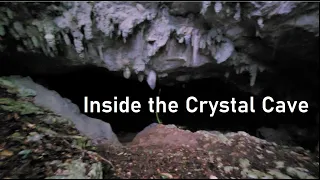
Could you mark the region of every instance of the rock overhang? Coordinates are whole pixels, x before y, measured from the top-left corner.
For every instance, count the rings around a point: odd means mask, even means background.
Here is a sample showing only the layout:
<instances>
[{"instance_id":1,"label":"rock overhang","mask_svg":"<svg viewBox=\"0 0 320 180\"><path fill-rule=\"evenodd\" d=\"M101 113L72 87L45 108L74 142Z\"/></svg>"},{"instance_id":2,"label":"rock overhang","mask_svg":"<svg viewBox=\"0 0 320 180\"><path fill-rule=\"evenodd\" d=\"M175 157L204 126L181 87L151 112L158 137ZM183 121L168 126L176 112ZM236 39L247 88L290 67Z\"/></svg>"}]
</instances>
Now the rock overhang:
<instances>
[{"instance_id":1,"label":"rock overhang","mask_svg":"<svg viewBox=\"0 0 320 180\"><path fill-rule=\"evenodd\" d=\"M315 3L295 2L233 2L198 2L190 3L174 2L170 3L148 2L70 2L66 3L50 3L46 5L39 3L28 3L25 7L12 3L1 7L0 35L2 40L0 44L2 53L17 52L39 53L53 58L65 60L56 62L62 67L68 65L76 66L89 64L104 67L111 71L121 72L125 78L148 79L150 72L155 74L155 80L150 86L158 82L166 85L198 79L212 77L222 78L234 83L245 91L249 91L258 94L269 85L265 80L270 81L286 70L288 78L294 73L294 69L307 79L315 79L305 87L310 89L317 86L315 75L319 70L311 67L318 66L319 5ZM40 17L29 8L42 8ZM24 9L24 13L17 11L18 7ZM30 17L27 21L22 15ZM279 84L287 80L283 79Z\"/></svg>"}]
</instances>

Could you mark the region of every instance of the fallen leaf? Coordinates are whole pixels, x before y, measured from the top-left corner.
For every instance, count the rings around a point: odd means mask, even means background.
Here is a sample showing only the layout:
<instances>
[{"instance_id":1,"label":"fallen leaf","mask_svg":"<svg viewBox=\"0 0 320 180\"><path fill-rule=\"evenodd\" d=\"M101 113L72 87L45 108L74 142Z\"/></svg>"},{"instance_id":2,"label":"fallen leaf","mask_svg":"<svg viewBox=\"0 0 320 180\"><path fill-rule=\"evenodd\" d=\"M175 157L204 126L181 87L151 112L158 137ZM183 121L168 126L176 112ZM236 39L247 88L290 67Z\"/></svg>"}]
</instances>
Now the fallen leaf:
<instances>
[{"instance_id":1,"label":"fallen leaf","mask_svg":"<svg viewBox=\"0 0 320 180\"><path fill-rule=\"evenodd\" d=\"M5 142L1 144L0 145L0 150L1 152L4 148L6 143Z\"/></svg>"},{"instance_id":2,"label":"fallen leaf","mask_svg":"<svg viewBox=\"0 0 320 180\"><path fill-rule=\"evenodd\" d=\"M78 132L74 130L75 131L71 131L70 134L78 134Z\"/></svg>"},{"instance_id":3,"label":"fallen leaf","mask_svg":"<svg viewBox=\"0 0 320 180\"><path fill-rule=\"evenodd\" d=\"M6 121L12 119L12 115L10 114L9 113L6 117L5 121L6 119Z\"/></svg>"},{"instance_id":4,"label":"fallen leaf","mask_svg":"<svg viewBox=\"0 0 320 180\"><path fill-rule=\"evenodd\" d=\"M28 128L29 126L29 128L33 129L37 126L35 124L28 123L26 124Z\"/></svg>"},{"instance_id":5,"label":"fallen leaf","mask_svg":"<svg viewBox=\"0 0 320 180\"><path fill-rule=\"evenodd\" d=\"M4 150L0 152L0 156L5 157L9 157L13 155L13 152L8 150Z\"/></svg>"},{"instance_id":6,"label":"fallen leaf","mask_svg":"<svg viewBox=\"0 0 320 180\"><path fill-rule=\"evenodd\" d=\"M32 152L32 150L28 149L24 150L23 150L18 153L18 155L24 155L28 154Z\"/></svg>"},{"instance_id":7,"label":"fallen leaf","mask_svg":"<svg viewBox=\"0 0 320 180\"><path fill-rule=\"evenodd\" d=\"M72 161L72 159L69 159L65 160L65 163L71 163Z\"/></svg>"},{"instance_id":8,"label":"fallen leaf","mask_svg":"<svg viewBox=\"0 0 320 180\"><path fill-rule=\"evenodd\" d=\"M84 139L84 137L83 136L79 136L75 135L76 136L71 136L71 138L78 139Z\"/></svg>"},{"instance_id":9,"label":"fallen leaf","mask_svg":"<svg viewBox=\"0 0 320 180\"><path fill-rule=\"evenodd\" d=\"M25 149L27 150L23 150L18 153L18 155L23 155L22 159L23 158L24 159L28 157L28 155L33 151L29 149Z\"/></svg>"},{"instance_id":10,"label":"fallen leaf","mask_svg":"<svg viewBox=\"0 0 320 180\"><path fill-rule=\"evenodd\" d=\"M16 113L15 112L13 116L15 120L21 119L20 118L20 116Z\"/></svg>"},{"instance_id":11,"label":"fallen leaf","mask_svg":"<svg viewBox=\"0 0 320 180\"><path fill-rule=\"evenodd\" d=\"M66 154L66 157L71 158L72 156L72 154Z\"/></svg>"}]
</instances>

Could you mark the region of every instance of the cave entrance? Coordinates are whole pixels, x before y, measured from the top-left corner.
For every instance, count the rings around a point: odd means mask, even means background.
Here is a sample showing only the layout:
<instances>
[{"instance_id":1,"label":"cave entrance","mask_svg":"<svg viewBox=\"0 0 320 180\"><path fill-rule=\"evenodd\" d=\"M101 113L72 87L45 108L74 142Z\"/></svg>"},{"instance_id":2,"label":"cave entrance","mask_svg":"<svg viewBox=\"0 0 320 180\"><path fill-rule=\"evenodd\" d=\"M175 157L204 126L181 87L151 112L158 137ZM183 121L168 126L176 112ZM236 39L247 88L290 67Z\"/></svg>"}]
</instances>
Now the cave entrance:
<instances>
[{"instance_id":1,"label":"cave entrance","mask_svg":"<svg viewBox=\"0 0 320 180\"><path fill-rule=\"evenodd\" d=\"M180 83L173 86L166 86L157 84L156 89L152 90L145 81L140 82L135 79L126 79L122 77L122 73L118 73L109 72L106 68L90 66L76 68L62 73L34 75L36 74L22 74L29 76L36 82L48 88L48 89L57 91L62 97L70 99L74 104L78 105L80 111L90 117L100 119L109 123L121 142L123 143L130 142L136 134L152 123L157 123L156 114L149 111L148 102L150 97L154 98L159 95L159 91L161 88L160 100L167 102L176 101L179 105L177 113L158 113L159 117L164 124L172 124L194 132L200 130L228 132L244 131L252 135L257 136L257 129L261 127L277 128L281 125L286 124L288 125L293 124L302 128L315 128L314 124L309 124L300 119L310 119L314 117L308 113L303 116L299 115L292 115L266 114L261 111L261 99L255 96L255 113L217 113L212 117L209 116L210 112L210 106L205 106L203 113L189 113L186 109L186 99L191 96L203 101L231 101L232 97L239 101L245 101L249 102L251 94L241 91L232 84L227 83L221 80L212 78L192 81L184 84ZM125 100L126 96L130 96L130 101L140 101L142 110L138 113L84 113L84 98L85 96L94 101L112 101L116 95L118 101ZM314 146L314 142L310 143L301 146ZM15 75L23 75L21 74L15 73Z\"/></svg>"},{"instance_id":2,"label":"cave entrance","mask_svg":"<svg viewBox=\"0 0 320 180\"><path fill-rule=\"evenodd\" d=\"M245 131L255 136L256 129L262 126L262 122L258 121L259 113L244 114L236 113L217 113L212 117L210 117L211 110L209 105L204 106L203 112L189 113L186 109L186 101L188 97L193 96L202 101L229 101L234 97L237 101L242 100L249 102L251 94L242 92L231 84L228 84L221 80L212 78L194 81L185 84L179 83L173 86L166 86L157 84L156 89L152 90L145 81L140 82L135 79L124 79L121 74L110 72L105 68L90 66L87 66L75 69L70 72L66 73L50 75L31 75L34 81L45 86L49 89L57 91L61 96L69 99L79 107L82 113L93 118L97 118L109 123L115 133L119 136L126 134L134 134L139 132L152 123L157 123L156 113L150 113L148 102L151 97L155 100L158 95L161 101L165 101L167 104L171 101L177 101L179 110L175 113L170 113L167 109L167 113L157 113L163 124L173 124L177 126L194 132L198 130L217 130L225 132L230 131ZM130 97L130 102L138 100L141 104L140 113L135 113L131 112L127 113L112 113L114 112L106 113L84 113L84 97L88 97L89 100L98 101L102 104L105 101L113 101L116 95L118 102L125 100L126 96Z\"/></svg>"}]
</instances>

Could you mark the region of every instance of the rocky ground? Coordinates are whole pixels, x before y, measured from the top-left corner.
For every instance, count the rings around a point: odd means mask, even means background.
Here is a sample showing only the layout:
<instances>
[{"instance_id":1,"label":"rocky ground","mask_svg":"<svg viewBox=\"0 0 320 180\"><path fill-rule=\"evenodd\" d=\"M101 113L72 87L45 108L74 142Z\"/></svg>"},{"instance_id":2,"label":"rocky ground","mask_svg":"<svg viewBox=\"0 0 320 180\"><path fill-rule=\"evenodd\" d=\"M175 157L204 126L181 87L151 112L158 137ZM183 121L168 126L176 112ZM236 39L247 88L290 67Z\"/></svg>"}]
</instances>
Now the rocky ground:
<instances>
[{"instance_id":1,"label":"rocky ground","mask_svg":"<svg viewBox=\"0 0 320 180\"><path fill-rule=\"evenodd\" d=\"M194 133L180 129L174 126L155 125L140 133L136 136L133 142L122 148L114 148L107 145L99 148L104 156L108 157L115 166L116 176L123 178L213 178L249 178L258 179L265 178L269 179L274 178L285 179L290 178L313 179L319 177L319 157L316 155L299 147L291 147L281 146L251 136L244 132L222 134L218 132L214 134L204 131L199 131Z\"/></svg>"},{"instance_id":2,"label":"rocky ground","mask_svg":"<svg viewBox=\"0 0 320 180\"><path fill-rule=\"evenodd\" d=\"M315 179L319 178L319 155L298 147L290 147L282 146L253 137L244 132L230 133L226 134L201 131L195 133L180 129L172 125L163 125L153 124L138 134L133 141L125 146L107 144L93 145L90 140L83 136L76 130L71 122L49 111L34 105L31 93L19 91L13 88L4 80L0 78L0 178L137 178L208 178L212 179L221 178L286 178Z\"/></svg>"},{"instance_id":3,"label":"rocky ground","mask_svg":"<svg viewBox=\"0 0 320 180\"><path fill-rule=\"evenodd\" d=\"M90 145L90 140L80 134L68 120L39 107L35 106L32 102L32 98L19 96L14 90L4 86L6 82L0 80L0 147L0 178L79 178L102 178L102 166L108 167L108 163L102 158L94 152L94 147Z\"/></svg>"}]
</instances>

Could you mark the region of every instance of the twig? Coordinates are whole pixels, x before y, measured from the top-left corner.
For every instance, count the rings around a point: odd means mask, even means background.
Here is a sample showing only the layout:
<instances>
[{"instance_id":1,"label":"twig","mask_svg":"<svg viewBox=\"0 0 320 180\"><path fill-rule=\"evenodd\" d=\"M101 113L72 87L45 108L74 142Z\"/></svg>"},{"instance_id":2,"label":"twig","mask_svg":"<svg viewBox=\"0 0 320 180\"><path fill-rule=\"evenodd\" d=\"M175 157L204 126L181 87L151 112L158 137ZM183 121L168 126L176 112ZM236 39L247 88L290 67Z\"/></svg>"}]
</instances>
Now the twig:
<instances>
[{"instance_id":1,"label":"twig","mask_svg":"<svg viewBox=\"0 0 320 180\"><path fill-rule=\"evenodd\" d=\"M90 157L92 158L92 155L97 157L97 158L102 160L107 163L114 169L114 165L108 160L102 157L102 156L95 152L89 151L85 149L83 149L77 146L72 146L68 141L64 140L63 140L64 142L73 147L79 150L80 151L87 153L89 156Z\"/></svg>"},{"instance_id":2,"label":"twig","mask_svg":"<svg viewBox=\"0 0 320 180\"><path fill-rule=\"evenodd\" d=\"M114 169L114 165L108 160L102 157L102 156L95 152L90 151L83 149L83 151L85 151L89 156L92 155L96 156L100 159L107 163Z\"/></svg>"},{"instance_id":3,"label":"twig","mask_svg":"<svg viewBox=\"0 0 320 180\"><path fill-rule=\"evenodd\" d=\"M111 165L112 168L114 168L113 164L109 161L101 156L97 153L83 149L75 145L71 145L67 140L63 139L63 143L64 142L70 146L75 148L82 152L84 152L88 154L89 156L94 155L98 157L100 159ZM52 137L61 138L66 138L77 139L82 136L62 136L56 135Z\"/></svg>"}]
</instances>

